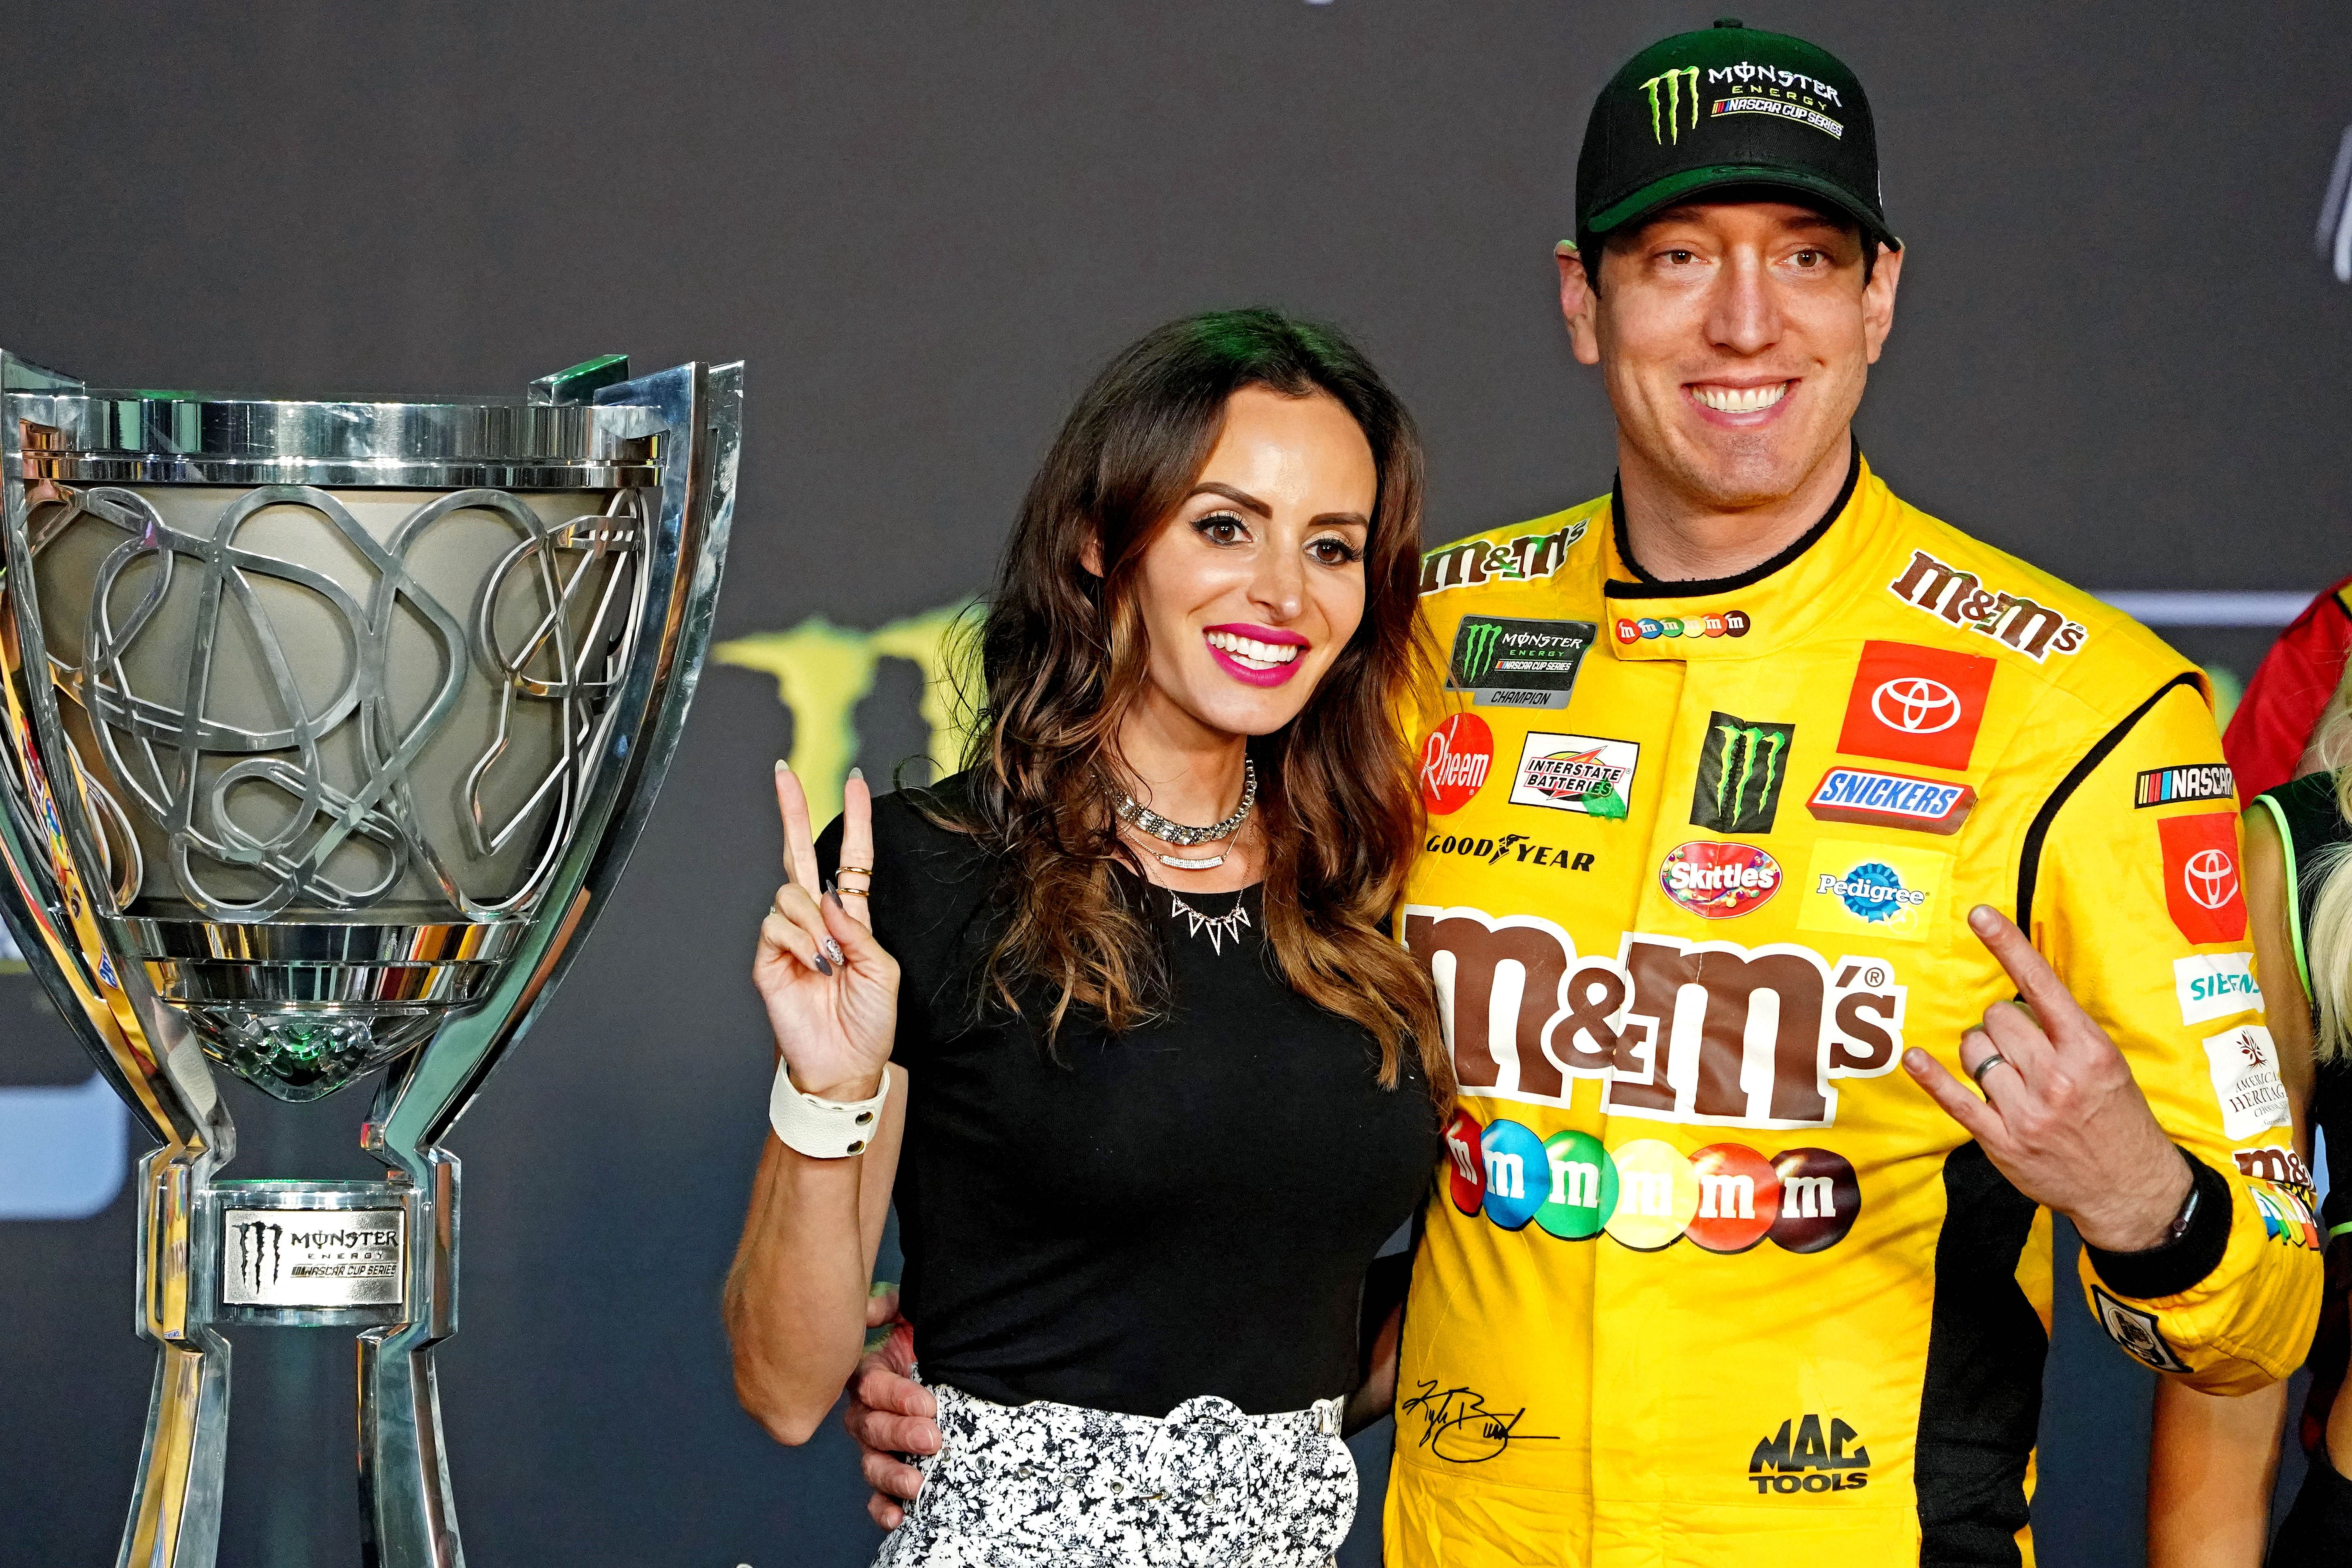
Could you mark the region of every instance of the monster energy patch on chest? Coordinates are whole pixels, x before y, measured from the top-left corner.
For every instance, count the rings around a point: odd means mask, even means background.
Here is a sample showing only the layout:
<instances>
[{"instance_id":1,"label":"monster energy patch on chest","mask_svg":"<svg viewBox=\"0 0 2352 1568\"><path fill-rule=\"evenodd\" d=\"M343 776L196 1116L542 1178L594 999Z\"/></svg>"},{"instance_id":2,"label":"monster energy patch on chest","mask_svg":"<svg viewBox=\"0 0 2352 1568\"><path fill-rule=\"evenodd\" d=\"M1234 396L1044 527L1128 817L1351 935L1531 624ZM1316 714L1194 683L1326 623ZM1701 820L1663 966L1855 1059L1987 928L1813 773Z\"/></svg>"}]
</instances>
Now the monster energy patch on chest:
<instances>
[{"instance_id":1,"label":"monster energy patch on chest","mask_svg":"<svg viewBox=\"0 0 2352 1568\"><path fill-rule=\"evenodd\" d=\"M231 1209L225 1214L220 1258L222 1298L225 1305L330 1308L399 1304L404 1299L405 1214L401 1210Z\"/></svg>"},{"instance_id":2,"label":"monster energy patch on chest","mask_svg":"<svg viewBox=\"0 0 2352 1568\"><path fill-rule=\"evenodd\" d=\"M1446 690L1472 692L1474 705L1538 708L1566 708L1583 658L1597 634L1597 625L1590 622L1514 619L1469 616L1459 624L1449 663Z\"/></svg>"},{"instance_id":3,"label":"monster energy patch on chest","mask_svg":"<svg viewBox=\"0 0 2352 1568\"><path fill-rule=\"evenodd\" d=\"M1751 721L1713 710L1703 741L1690 819L1692 826L1722 834L1759 834L1771 832L1793 742L1794 724Z\"/></svg>"}]
</instances>

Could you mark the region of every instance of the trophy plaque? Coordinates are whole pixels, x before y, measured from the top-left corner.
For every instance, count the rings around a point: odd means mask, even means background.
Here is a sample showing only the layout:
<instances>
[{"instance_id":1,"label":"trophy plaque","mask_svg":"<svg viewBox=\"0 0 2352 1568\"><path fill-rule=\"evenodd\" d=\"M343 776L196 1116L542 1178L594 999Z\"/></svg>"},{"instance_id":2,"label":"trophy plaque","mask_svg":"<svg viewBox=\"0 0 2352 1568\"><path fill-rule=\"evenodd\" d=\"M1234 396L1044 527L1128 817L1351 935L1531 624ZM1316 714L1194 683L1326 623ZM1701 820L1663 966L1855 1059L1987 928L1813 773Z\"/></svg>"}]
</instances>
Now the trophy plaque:
<instances>
[{"instance_id":1,"label":"trophy plaque","mask_svg":"<svg viewBox=\"0 0 2352 1568\"><path fill-rule=\"evenodd\" d=\"M161 391L101 391L0 353L0 913L24 959L159 1146L139 1163L135 1324L159 1349L145 1439L118 1562L121 1568L209 1568L216 1555L225 1474L232 1330L254 1325L358 1330L358 1468L365 1561L387 1568L458 1568L463 1563L439 1419L432 1347L457 1328L458 1163L439 1142L546 1000L613 890L675 750L709 639L739 466L740 365L691 364L635 379L611 355L533 383L526 398L436 403L256 401ZM226 1180L236 1143L216 1068L284 1101L313 1100L383 1068L360 1143L387 1168L383 1181Z\"/></svg>"}]
</instances>

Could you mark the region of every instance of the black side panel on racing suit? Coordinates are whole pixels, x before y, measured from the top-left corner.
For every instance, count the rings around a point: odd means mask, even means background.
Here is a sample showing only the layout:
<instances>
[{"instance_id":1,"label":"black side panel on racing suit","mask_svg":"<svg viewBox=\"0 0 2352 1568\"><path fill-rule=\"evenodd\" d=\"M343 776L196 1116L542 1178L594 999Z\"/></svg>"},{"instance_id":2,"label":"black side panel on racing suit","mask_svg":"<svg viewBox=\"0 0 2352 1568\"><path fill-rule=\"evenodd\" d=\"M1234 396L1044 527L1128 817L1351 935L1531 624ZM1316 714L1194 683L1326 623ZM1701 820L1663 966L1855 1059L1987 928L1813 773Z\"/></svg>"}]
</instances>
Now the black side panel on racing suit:
<instances>
[{"instance_id":1,"label":"black side panel on racing suit","mask_svg":"<svg viewBox=\"0 0 2352 1568\"><path fill-rule=\"evenodd\" d=\"M1952 1152L1943 1168L1948 1211L1937 1245L1931 1329L1922 1390L1915 1468L1923 1568L2017 1568L2022 1560L2014 1536L2029 1521L2024 1479L2037 1436L2048 1335L2015 1275L2037 1208L1999 1172L1974 1141Z\"/></svg>"}]
</instances>

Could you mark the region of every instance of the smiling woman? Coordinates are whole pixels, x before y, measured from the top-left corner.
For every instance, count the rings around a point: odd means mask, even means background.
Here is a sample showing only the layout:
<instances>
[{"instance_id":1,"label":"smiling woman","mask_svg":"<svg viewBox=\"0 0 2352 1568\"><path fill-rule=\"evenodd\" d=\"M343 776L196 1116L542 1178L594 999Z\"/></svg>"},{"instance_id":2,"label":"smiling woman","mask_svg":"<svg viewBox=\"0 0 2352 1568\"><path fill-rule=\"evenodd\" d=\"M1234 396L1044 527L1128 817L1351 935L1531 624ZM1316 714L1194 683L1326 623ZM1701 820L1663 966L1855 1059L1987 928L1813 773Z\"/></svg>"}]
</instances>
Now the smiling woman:
<instances>
[{"instance_id":1,"label":"smiling woman","mask_svg":"<svg viewBox=\"0 0 2352 1568\"><path fill-rule=\"evenodd\" d=\"M923 1384L861 1376L860 1398L924 1419L923 1429L860 1438L921 1465L884 1464L885 1565L1065 1561L1318 1567L1348 1532L1357 1492L1342 1418L1385 1410L1393 1384L1392 1294L1367 1285L1374 1254L1427 1191L1452 1071L1426 979L1386 930L1424 821L1402 717L1433 660L1416 609L1421 458L1404 410L1337 334L1265 310L1179 321L1121 354L1080 399L1027 496L981 636L985 695L965 772L876 802L853 774L841 823L815 841L797 780L778 771L791 879L767 919L754 971L782 1056L764 1156L726 1303L741 1400L783 1442L805 1441L857 1361L883 1213L895 1202L907 1263L901 1373L919 1346Z\"/></svg>"}]
</instances>

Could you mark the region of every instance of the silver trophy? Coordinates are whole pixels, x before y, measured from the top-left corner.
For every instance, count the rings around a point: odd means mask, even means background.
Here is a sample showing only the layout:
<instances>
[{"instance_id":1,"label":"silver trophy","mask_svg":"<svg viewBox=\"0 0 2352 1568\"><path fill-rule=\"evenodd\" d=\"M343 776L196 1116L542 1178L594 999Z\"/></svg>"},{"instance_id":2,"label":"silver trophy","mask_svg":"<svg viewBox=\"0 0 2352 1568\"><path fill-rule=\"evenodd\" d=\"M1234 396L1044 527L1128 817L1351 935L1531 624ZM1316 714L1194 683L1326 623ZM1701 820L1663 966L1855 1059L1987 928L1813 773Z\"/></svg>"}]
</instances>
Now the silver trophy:
<instances>
[{"instance_id":1,"label":"silver trophy","mask_svg":"<svg viewBox=\"0 0 2352 1568\"><path fill-rule=\"evenodd\" d=\"M366 1562L387 1568L455 1568L463 1562L438 1413L432 1347L457 1327L458 1162L438 1144L543 1003L610 897L674 752L709 638L738 470L741 366L690 364L634 380L615 355L533 383L527 400L428 403L240 401L184 393L100 391L0 353L0 914L53 999L161 1146L142 1161L135 1322L159 1352L145 1440L118 1563L124 1568L209 1568L218 1545L230 1382L230 1327L357 1327L360 1487ZM383 1181L222 1180L236 1141L213 1065L283 1100L312 1100L386 1066L360 1141L387 1169Z\"/></svg>"}]
</instances>

